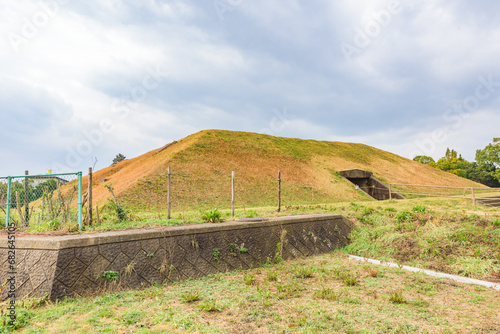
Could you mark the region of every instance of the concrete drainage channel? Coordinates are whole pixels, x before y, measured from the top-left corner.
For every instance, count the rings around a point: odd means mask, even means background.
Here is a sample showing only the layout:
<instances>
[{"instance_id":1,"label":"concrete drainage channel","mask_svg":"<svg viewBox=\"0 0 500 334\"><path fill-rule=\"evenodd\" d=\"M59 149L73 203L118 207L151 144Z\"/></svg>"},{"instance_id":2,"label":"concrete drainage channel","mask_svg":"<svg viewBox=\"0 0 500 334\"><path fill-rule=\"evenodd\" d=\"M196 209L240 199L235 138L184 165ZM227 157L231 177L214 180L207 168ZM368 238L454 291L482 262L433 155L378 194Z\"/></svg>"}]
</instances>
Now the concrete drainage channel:
<instances>
[{"instance_id":1,"label":"concrete drainage channel","mask_svg":"<svg viewBox=\"0 0 500 334\"><path fill-rule=\"evenodd\" d=\"M401 266L397 264L393 263L383 262L378 260L370 259L352 255L347 255L352 259L359 261L373 263L371 264L384 265L390 267L395 267L400 268L405 270L419 273L423 273L427 275L436 277L450 279L459 282L463 283L480 285L486 287L495 289L500 291L500 285L493 283L485 281L474 279L443 273L407 266Z\"/></svg>"}]
</instances>

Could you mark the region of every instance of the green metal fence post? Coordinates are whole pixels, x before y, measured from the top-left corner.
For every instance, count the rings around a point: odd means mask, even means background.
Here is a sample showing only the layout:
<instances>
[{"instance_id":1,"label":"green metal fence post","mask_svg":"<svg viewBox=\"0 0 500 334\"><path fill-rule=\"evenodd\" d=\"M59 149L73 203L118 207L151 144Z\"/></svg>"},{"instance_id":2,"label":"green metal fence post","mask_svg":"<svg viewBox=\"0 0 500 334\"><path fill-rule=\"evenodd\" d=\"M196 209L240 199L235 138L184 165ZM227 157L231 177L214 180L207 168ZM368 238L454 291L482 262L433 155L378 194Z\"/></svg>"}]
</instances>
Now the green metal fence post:
<instances>
[{"instance_id":1,"label":"green metal fence post","mask_svg":"<svg viewBox=\"0 0 500 334\"><path fill-rule=\"evenodd\" d=\"M11 188L11 176L7 177L8 184L7 187L7 191L6 208L6 228L8 228L10 221L10 210Z\"/></svg>"},{"instance_id":2,"label":"green metal fence post","mask_svg":"<svg viewBox=\"0 0 500 334\"><path fill-rule=\"evenodd\" d=\"M82 186L82 171L78 172L78 225L80 230L82 230Z\"/></svg>"}]
</instances>

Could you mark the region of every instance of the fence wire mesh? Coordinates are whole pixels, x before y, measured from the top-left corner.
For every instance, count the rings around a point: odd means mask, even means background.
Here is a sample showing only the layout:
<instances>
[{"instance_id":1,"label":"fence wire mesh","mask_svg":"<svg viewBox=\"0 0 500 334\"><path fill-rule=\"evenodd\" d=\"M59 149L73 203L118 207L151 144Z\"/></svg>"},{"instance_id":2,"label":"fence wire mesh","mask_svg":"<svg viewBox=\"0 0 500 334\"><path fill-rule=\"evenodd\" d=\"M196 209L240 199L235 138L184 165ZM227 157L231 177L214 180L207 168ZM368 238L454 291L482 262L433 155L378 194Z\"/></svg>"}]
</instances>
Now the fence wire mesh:
<instances>
[{"instance_id":1,"label":"fence wire mesh","mask_svg":"<svg viewBox=\"0 0 500 334\"><path fill-rule=\"evenodd\" d=\"M232 178L231 171L225 172L205 174L202 170L188 171L174 169L170 175L170 196L171 208L173 212L182 212L194 210L206 210L215 208L222 209L230 209L232 205ZM263 207L277 207L279 202L278 185L278 170L272 175L259 175L247 173L235 173L235 205L236 209ZM168 203L168 184L169 176L167 171L165 170L140 181L131 189L119 197L129 208L154 213L165 213ZM320 190L315 184L307 185L302 182L287 179L288 174L283 174L281 181L281 200L284 206L297 205L306 205L324 203L332 201L331 194Z\"/></svg>"},{"instance_id":2,"label":"fence wire mesh","mask_svg":"<svg viewBox=\"0 0 500 334\"><path fill-rule=\"evenodd\" d=\"M407 198L436 197L477 199L480 197L488 197L500 195L500 189L496 188L476 187L453 187L443 186L423 185L401 184L391 184L392 190L397 192L403 195Z\"/></svg>"},{"instance_id":3,"label":"fence wire mesh","mask_svg":"<svg viewBox=\"0 0 500 334\"><path fill-rule=\"evenodd\" d=\"M31 224L44 225L48 225L52 229L57 229L65 225L72 226L78 225L81 226L81 173L68 173L64 174L55 174L33 175L0 177L0 219L5 222L6 227L12 222L21 228L28 228Z\"/></svg>"}]
</instances>

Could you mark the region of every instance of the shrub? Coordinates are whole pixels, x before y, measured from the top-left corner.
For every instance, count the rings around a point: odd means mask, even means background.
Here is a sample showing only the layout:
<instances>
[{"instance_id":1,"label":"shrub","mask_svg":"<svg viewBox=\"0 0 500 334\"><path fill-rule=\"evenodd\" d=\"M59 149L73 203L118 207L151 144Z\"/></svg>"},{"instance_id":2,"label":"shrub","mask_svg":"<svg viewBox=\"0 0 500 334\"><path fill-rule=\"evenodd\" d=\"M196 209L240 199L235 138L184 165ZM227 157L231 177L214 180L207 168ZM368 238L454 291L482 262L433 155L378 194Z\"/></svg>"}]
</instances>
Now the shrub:
<instances>
[{"instance_id":1,"label":"shrub","mask_svg":"<svg viewBox=\"0 0 500 334\"><path fill-rule=\"evenodd\" d=\"M201 217L204 222L211 223L218 223L222 221L221 216L222 216L221 212L217 209L213 209L202 213Z\"/></svg>"},{"instance_id":2,"label":"shrub","mask_svg":"<svg viewBox=\"0 0 500 334\"><path fill-rule=\"evenodd\" d=\"M114 193L114 189L112 185L111 184L103 186L111 193L112 197L110 200L109 198L106 207L107 205L107 208L116 213L117 217L120 222L123 221L128 220L129 214L129 213L126 209L118 200Z\"/></svg>"}]
</instances>

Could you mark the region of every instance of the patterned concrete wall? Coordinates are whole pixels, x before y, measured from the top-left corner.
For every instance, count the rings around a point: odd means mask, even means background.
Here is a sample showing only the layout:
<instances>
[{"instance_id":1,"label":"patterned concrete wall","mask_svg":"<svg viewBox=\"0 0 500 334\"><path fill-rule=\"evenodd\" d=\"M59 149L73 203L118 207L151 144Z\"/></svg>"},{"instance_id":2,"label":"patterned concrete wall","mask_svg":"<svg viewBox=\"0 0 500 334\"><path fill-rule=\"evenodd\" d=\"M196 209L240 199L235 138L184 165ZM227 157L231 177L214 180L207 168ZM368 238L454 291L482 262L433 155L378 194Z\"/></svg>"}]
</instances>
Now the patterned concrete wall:
<instances>
[{"instance_id":1,"label":"patterned concrete wall","mask_svg":"<svg viewBox=\"0 0 500 334\"><path fill-rule=\"evenodd\" d=\"M308 215L306 216L283 217L257 222L229 222L218 224L205 224L153 229L144 229L55 237L18 237L16 243L16 298L49 296L53 300L68 296L95 294L105 288L111 288L108 280L102 276L105 271L118 273L120 279L112 284L114 288L137 289L156 284L163 284L188 278L197 278L212 273L255 267L275 258L278 249L281 256L284 260L324 253L346 245L351 228L350 222L340 215ZM8 277L7 240L5 235L0 235L0 278L3 283ZM5 288L0 294L1 301L8 297Z\"/></svg>"}]
</instances>

